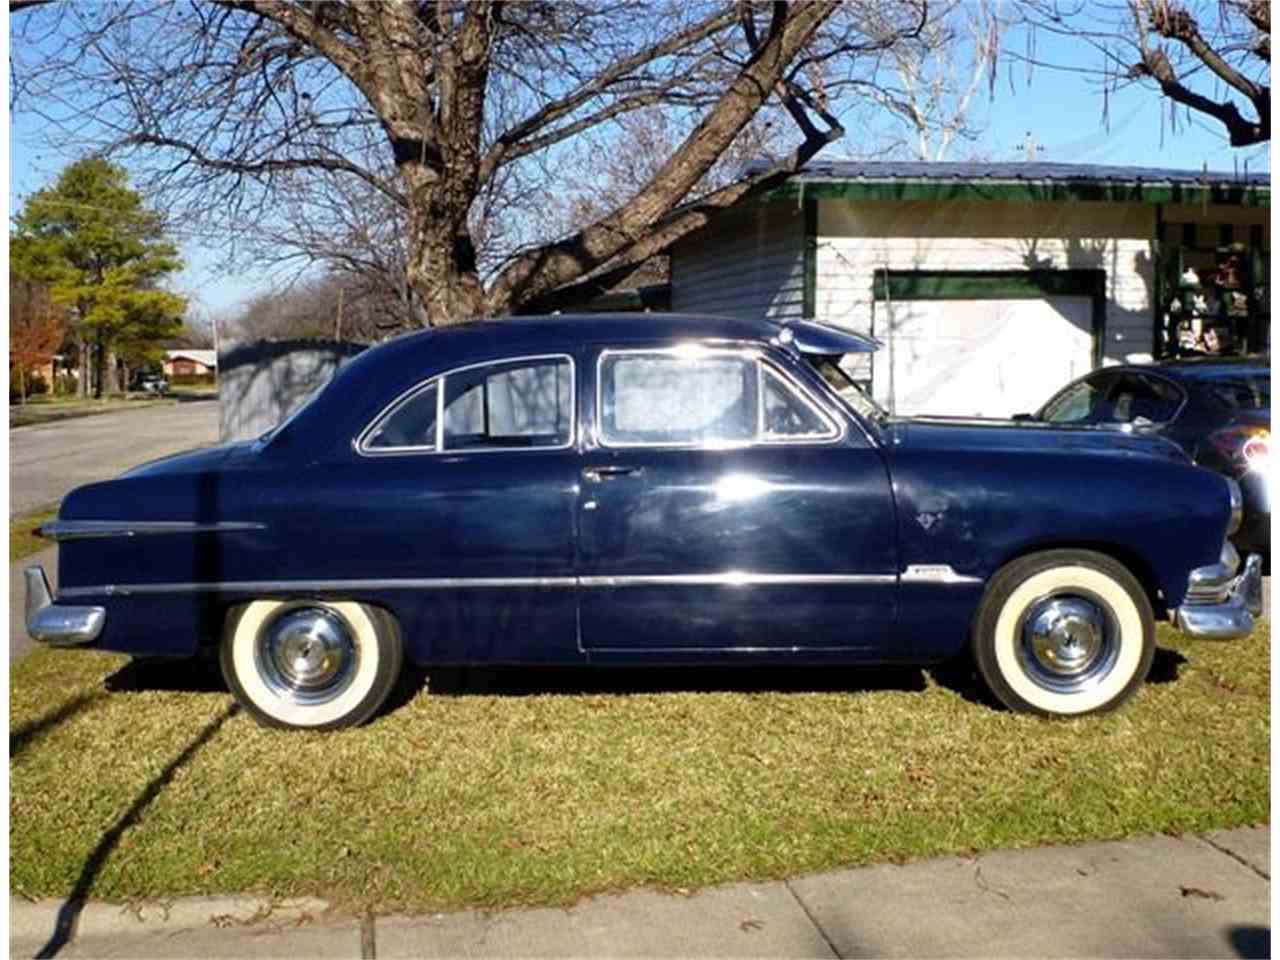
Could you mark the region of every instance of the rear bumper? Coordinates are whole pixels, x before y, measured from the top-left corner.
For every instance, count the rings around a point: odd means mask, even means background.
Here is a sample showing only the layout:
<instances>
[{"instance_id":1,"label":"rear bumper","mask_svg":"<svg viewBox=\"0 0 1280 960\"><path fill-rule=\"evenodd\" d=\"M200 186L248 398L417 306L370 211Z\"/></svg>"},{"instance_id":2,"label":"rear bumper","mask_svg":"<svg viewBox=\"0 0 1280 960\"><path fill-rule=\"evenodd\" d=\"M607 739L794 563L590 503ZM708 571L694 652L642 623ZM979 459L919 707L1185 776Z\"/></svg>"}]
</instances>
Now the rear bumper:
<instances>
[{"instance_id":1,"label":"rear bumper","mask_svg":"<svg viewBox=\"0 0 1280 960\"><path fill-rule=\"evenodd\" d=\"M1210 640L1230 640L1246 636L1253 630L1255 617L1261 614L1263 607L1262 584L1262 558L1256 554L1249 555L1242 573L1234 575L1240 561L1234 549L1227 543L1220 563L1193 571L1191 578L1192 586L1183 605L1174 612L1174 622L1180 631L1194 638Z\"/></svg>"},{"instance_id":2,"label":"rear bumper","mask_svg":"<svg viewBox=\"0 0 1280 960\"><path fill-rule=\"evenodd\" d=\"M105 608L98 606L70 606L54 604L45 572L40 565L25 568L25 615L27 632L31 639L56 647L75 646L91 643L101 634L106 618Z\"/></svg>"}]
</instances>

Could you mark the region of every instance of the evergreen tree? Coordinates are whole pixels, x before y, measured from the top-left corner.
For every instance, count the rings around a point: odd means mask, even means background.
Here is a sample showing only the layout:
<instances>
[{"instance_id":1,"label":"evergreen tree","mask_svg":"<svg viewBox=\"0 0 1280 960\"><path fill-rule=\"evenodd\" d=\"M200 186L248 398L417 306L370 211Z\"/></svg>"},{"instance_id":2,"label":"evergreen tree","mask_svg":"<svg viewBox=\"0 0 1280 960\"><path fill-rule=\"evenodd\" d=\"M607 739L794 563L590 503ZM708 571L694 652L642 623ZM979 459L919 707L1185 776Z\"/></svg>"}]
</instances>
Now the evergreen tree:
<instances>
[{"instance_id":1,"label":"evergreen tree","mask_svg":"<svg viewBox=\"0 0 1280 960\"><path fill-rule=\"evenodd\" d=\"M180 330L186 300L157 286L164 278L183 267L173 243L164 236L160 216L145 208L142 197L130 188L125 170L100 158L86 158L67 167L54 185L31 196L17 217L10 241L11 269L15 276L48 284L53 301L70 307L72 328L82 349L90 348L94 358L95 396L102 397L108 356L119 345L155 341L174 336Z\"/></svg>"}]
</instances>

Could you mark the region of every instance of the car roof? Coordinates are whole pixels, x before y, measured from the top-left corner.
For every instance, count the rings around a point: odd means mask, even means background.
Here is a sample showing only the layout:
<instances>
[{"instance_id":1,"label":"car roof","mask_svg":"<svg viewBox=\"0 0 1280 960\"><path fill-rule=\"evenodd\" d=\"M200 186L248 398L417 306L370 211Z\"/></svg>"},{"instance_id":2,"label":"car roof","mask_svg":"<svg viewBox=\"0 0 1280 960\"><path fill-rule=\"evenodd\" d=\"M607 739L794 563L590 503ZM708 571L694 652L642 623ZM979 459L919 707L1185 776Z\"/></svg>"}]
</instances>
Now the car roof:
<instances>
[{"instance_id":1,"label":"car roof","mask_svg":"<svg viewBox=\"0 0 1280 960\"><path fill-rule=\"evenodd\" d=\"M598 341L619 342L687 337L705 339L768 339L779 333L781 325L770 320L700 314L610 312L519 316L476 321L406 333L384 343L377 349L385 356L399 351L414 352L426 347L465 354L474 348L487 350L499 343L505 347L524 349L542 342L548 347L562 348L565 344Z\"/></svg>"}]
</instances>

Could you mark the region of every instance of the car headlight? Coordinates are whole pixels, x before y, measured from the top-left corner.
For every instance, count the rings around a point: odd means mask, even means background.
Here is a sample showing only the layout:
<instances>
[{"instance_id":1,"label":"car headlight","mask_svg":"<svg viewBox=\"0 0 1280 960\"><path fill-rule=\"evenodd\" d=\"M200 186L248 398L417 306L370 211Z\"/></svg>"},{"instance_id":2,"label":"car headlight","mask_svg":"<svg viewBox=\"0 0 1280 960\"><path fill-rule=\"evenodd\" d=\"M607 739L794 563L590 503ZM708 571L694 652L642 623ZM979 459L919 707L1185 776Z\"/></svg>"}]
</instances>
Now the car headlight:
<instances>
[{"instance_id":1,"label":"car headlight","mask_svg":"<svg viewBox=\"0 0 1280 960\"><path fill-rule=\"evenodd\" d=\"M1227 531L1228 535L1233 534L1240 528L1243 517L1243 497L1239 483L1231 478L1224 478L1228 486L1231 515L1230 523Z\"/></svg>"}]
</instances>

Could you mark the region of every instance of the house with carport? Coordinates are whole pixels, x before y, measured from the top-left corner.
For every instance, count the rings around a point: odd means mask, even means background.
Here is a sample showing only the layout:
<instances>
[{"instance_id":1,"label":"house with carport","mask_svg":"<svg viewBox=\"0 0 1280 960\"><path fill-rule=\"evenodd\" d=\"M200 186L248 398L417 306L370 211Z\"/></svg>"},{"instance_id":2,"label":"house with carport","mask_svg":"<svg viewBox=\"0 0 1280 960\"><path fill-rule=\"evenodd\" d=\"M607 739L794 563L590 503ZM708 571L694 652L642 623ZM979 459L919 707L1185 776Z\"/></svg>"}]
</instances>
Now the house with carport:
<instances>
[{"instance_id":1,"label":"house with carport","mask_svg":"<svg viewBox=\"0 0 1280 960\"><path fill-rule=\"evenodd\" d=\"M1192 354L1253 354L1269 351L1269 175L1043 163L912 163L837 161L810 164L777 188L719 213L702 229L678 241L670 250L670 304L672 310L788 319L806 316L871 335L883 345L872 357L847 361L850 371L883 406L897 413L1000 417L1035 408L1060 386L1100 365Z\"/></svg>"}]
</instances>

